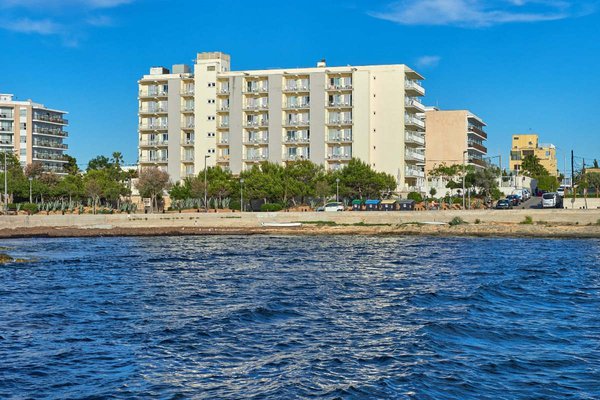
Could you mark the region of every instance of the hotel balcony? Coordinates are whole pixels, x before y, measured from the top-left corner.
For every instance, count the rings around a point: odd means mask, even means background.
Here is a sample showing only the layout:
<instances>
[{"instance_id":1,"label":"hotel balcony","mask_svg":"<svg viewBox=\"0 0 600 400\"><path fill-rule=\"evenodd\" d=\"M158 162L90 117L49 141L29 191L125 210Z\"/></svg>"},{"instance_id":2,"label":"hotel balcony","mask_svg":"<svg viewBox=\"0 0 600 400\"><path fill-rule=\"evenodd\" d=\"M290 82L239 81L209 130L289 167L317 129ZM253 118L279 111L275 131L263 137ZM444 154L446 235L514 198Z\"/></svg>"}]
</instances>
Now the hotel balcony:
<instances>
[{"instance_id":1,"label":"hotel balcony","mask_svg":"<svg viewBox=\"0 0 600 400\"><path fill-rule=\"evenodd\" d=\"M481 128L471 124L469 124L468 129L469 132L477 135L484 139L487 139L488 136L486 132L481 129Z\"/></svg>"},{"instance_id":2,"label":"hotel balcony","mask_svg":"<svg viewBox=\"0 0 600 400\"><path fill-rule=\"evenodd\" d=\"M64 165L51 165L44 163L42 163L42 170L45 172L50 173L54 173L60 175L66 175L66 172L63 166Z\"/></svg>"},{"instance_id":3,"label":"hotel balcony","mask_svg":"<svg viewBox=\"0 0 600 400\"><path fill-rule=\"evenodd\" d=\"M424 171L418 169L407 167L405 167L405 177L408 178L423 178L426 176L425 175Z\"/></svg>"},{"instance_id":4,"label":"hotel balcony","mask_svg":"<svg viewBox=\"0 0 600 400\"><path fill-rule=\"evenodd\" d=\"M353 107L352 103L349 101L345 102L331 102L327 104L326 108L331 109L349 109Z\"/></svg>"},{"instance_id":5,"label":"hotel balcony","mask_svg":"<svg viewBox=\"0 0 600 400\"><path fill-rule=\"evenodd\" d=\"M268 94L268 86L259 86L257 87L249 88L245 87L242 94L249 95Z\"/></svg>"},{"instance_id":6,"label":"hotel balcony","mask_svg":"<svg viewBox=\"0 0 600 400\"><path fill-rule=\"evenodd\" d=\"M328 85L326 89L328 91L350 91L353 89L353 85L350 83L348 84L342 84L332 85Z\"/></svg>"},{"instance_id":7,"label":"hotel balcony","mask_svg":"<svg viewBox=\"0 0 600 400\"><path fill-rule=\"evenodd\" d=\"M219 107L217 107L217 113L220 114L229 113L230 109L231 108L227 105L223 105Z\"/></svg>"},{"instance_id":8,"label":"hotel balcony","mask_svg":"<svg viewBox=\"0 0 600 400\"><path fill-rule=\"evenodd\" d=\"M139 94L139 98L142 99L149 99L164 98L168 97L168 92L166 91L146 92L140 91Z\"/></svg>"},{"instance_id":9,"label":"hotel balcony","mask_svg":"<svg viewBox=\"0 0 600 400\"><path fill-rule=\"evenodd\" d=\"M55 136L62 137L66 137L68 136L68 132L58 128L48 128L37 126L34 125L33 130L33 134L40 135Z\"/></svg>"},{"instance_id":10,"label":"hotel balcony","mask_svg":"<svg viewBox=\"0 0 600 400\"><path fill-rule=\"evenodd\" d=\"M425 94L425 89L420 85L419 81L407 79L406 81L405 79L405 90L409 95L416 96L424 96Z\"/></svg>"},{"instance_id":11,"label":"hotel balcony","mask_svg":"<svg viewBox=\"0 0 600 400\"><path fill-rule=\"evenodd\" d=\"M193 106L191 107L183 107L181 110L181 112L185 114L194 113L195 110Z\"/></svg>"},{"instance_id":12,"label":"hotel balcony","mask_svg":"<svg viewBox=\"0 0 600 400\"><path fill-rule=\"evenodd\" d=\"M267 111L269 108L268 104L250 105L246 104L243 108L243 111L252 113L264 111Z\"/></svg>"},{"instance_id":13,"label":"hotel balcony","mask_svg":"<svg viewBox=\"0 0 600 400\"><path fill-rule=\"evenodd\" d=\"M0 119L8 119L12 120L14 117L14 113L10 112L9 112L4 111L0 112Z\"/></svg>"},{"instance_id":14,"label":"hotel balcony","mask_svg":"<svg viewBox=\"0 0 600 400\"><path fill-rule=\"evenodd\" d=\"M217 124L217 129L224 130L230 129L229 128L229 121L219 121Z\"/></svg>"},{"instance_id":15,"label":"hotel balcony","mask_svg":"<svg viewBox=\"0 0 600 400\"><path fill-rule=\"evenodd\" d=\"M217 96L229 96L230 92L230 89L227 87L222 87L217 90Z\"/></svg>"},{"instance_id":16,"label":"hotel balcony","mask_svg":"<svg viewBox=\"0 0 600 400\"><path fill-rule=\"evenodd\" d=\"M262 138L257 138L249 139L247 138L243 140L243 144L247 146L267 146L269 141L268 137L260 137Z\"/></svg>"},{"instance_id":17,"label":"hotel balcony","mask_svg":"<svg viewBox=\"0 0 600 400\"><path fill-rule=\"evenodd\" d=\"M145 140L139 142L140 147L167 147L168 145L168 141L166 140Z\"/></svg>"},{"instance_id":18,"label":"hotel balcony","mask_svg":"<svg viewBox=\"0 0 600 400\"><path fill-rule=\"evenodd\" d=\"M468 141L468 146L469 150L474 150L480 152L484 154L487 154L487 148L481 144L478 143L473 141Z\"/></svg>"},{"instance_id":19,"label":"hotel balcony","mask_svg":"<svg viewBox=\"0 0 600 400\"><path fill-rule=\"evenodd\" d=\"M344 125L352 125L352 119L332 119L327 122L327 125L341 126Z\"/></svg>"},{"instance_id":20,"label":"hotel balcony","mask_svg":"<svg viewBox=\"0 0 600 400\"><path fill-rule=\"evenodd\" d=\"M299 85L293 86L289 85L291 86L285 86L282 90L282 92L287 93L305 93L310 91L309 86L303 86Z\"/></svg>"},{"instance_id":21,"label":"hotel balcony","mask_svg":"<svg viewBox=\"0 0 600 400\"><path fill-rule=\"evenodd\" d=\"M308 160L310 155L302 153L300 154L284 154L283 159L285 161L295 161Z\"/></svg>"},{"instance_id":22,"label":"hotel balcony","mask_svg":"<svg viewBox=\"0 0 600 400\"><path fill-rule=\"evenodd\" d=\"M68 145L60 142L55 141L35 140L34 140L32 146L40 148L57 149L65 150L68 149Z\"/></svg>"},{"instance_id":23,"label":"hotel balcony","mask_svg":"<svg viewBox=\"0 0 600 400\"><path fill-rule=\"evenodd\" d=\"M352 159L352 156L349 154L328 154L327 156L327 160L330 162L336 162L334 161L344 160L348 161Z\"/></svg>"},{"instance_id":24,"label":"hotel balcony","mask_svg":"<svg viewBox=\"0 0 600 400\"><path fill-rule=\"evenodd\" d=\"M420 113L425 112L425 107L421 102L414 98L405 98L405 108L410 111Z\"/></svg>"},{"instance_id":25,"label":"hotel balcony","mask_svg":"<svg viewBox=\"0 0 600 400\"><path fill-rule=\"evenodd\" d=\"M142 131L148 130L153 131L164 130L168 130L168 125L149 125L143 124L145 125L140 125L139 129Z\"/></svg>"},{"instance_id":26,"label":"hotel balcony","mask_svg":"<svg viewBox=\"0 0 600 400\"><path fill-rule=\"evenodd\" d=\"M180 93L182 97L193 97L195 95L194 90L185 90L185 89L180 92Z\"/></svg>"},{"instance_id":27,"label":"hotel balcony","mask_svg":"<svg viewBox=\"0 0 600 400\"><path fill-rule=\"evenodd\" d=\"M411 131L406 131L405 134L405 143L409 144L418 145L416 146L421 147L425 146L425 139L423 136Z\"/></svg>"},{"instance_id":28,"label":"hotel balcony","mask_svg":"<svg viewBox=\"0 0 600 400\"><path fill-rule=\"evenodd\" d=\"M245 121L243 125L245 129L246 128L264 128L268 127L269 123L269 121L267 120L264 120L260 121Z\"/></svg>"},{"instance_id":29,"label":"hotel balcony","mask_svg":"<svg viewBox=\"0 0 600 400\"><path fill-rule=\"evenodd\" d=\"M182 146L194 146L195 140L193 139L184 139L182 142Z\"/></svg>"},{"instance_id":30,"label":"hotel balcony","mask_svg":"<svg viewBox=\"0 0 600 400\"><path fill-rule=\"evenodd\" d=\"M160 163L168 163L168 157L159 157L142 156L139 160L140 163L155 163L153 164Z\"/></svg>"},{"instance_id":31,"label":"hotel balcony","mask_svg":"<svg viewBox=\"0 0 600 400\"><path fill-rule=\"evenodd\" d=\"M244 155L243 160L244 162L251 163L257 163L264 162L268 160L268 154L251 154L249 155Z\"/></svg>"},{"instance_id":32,"label":"hotel balcony","mask_svg":"<svg viewBox=\"0 0 600 400\"><path fill-rule=\"evenodd\" d=\"M423 129L425 129L425 122L419 118L415 116L407 115L405 115L405 125L408 126L415 127Z\"/></svg>"},{"instance_id":33,"label":"hotel balcony","mask_svg":"<svg viewBox=\"0 0 600 400\"><path fill-rule=\"evenodd\" d=\"M292 111L297 110L306 110L310 109L310 103L304 103L300 104L292 103L288 103L284 105L283 109L286 110Z\"/></svg>"},{"instance_id":34,"label":"hotel balcony","mask_svg":"<svg viewBox=\"0 0 600 400\"><path fill-rule=\"evenodd\" d=\"M34 151L33 154L33 160L38 161L51 161L64 163L68 162L68 161L62 153L58 153L38 152Z\"/></svg>"},{"instance_id":35,"label":"hotel balcony","mask_svg":"<svg viewBox=\"0 0 600 400\"><path fill-rule=\"evenodd\" d=\"M186 124L185 123L183 124L182 125L181 129L186 130L194 130L195 126L196 125L192 122Z\"/></svg>"},{"instance_id":36,"label":"hotel balcony","mask_svg":"<svg viewBox=\"0 0 600 400\"><path fill-rule=\"evenodd\" d=\"M5 146L12 147L14 146L14 142L11 140L0 140L0 146L7 147Z\"/></svg>"},{"instance_id":37,"label":"hotel balcony","mask_svg":"<svg viewBox=\"0 0 600 400\"><path fill-rule=\"evenodd\" d=\"M487 167L487 163L484 160L477 158L470 157L468 161L470 163L480 167Z\"/></svg>"},{"instance_id":38,"label":"hotel balcony","mask_svg":"<svg viewBox=\"0 0 600 400\"><path fill-rule=\"evenodd\" d=\"M229 139L227 138L222 138L218 140L216 144L219 147L228 147L229 145Z\"/></svg>"},{"instance_id":39,"label":"hotel balcony","mask_svg":"<svg viewBox=\"0 0 600 400\"><path fill-rule=\"evenodd\" d=\"M34 113L33 116L33 120L36 121L41 121L54 124L67 125L69 121L65 119L60 116L56 115L48 115L44 114Z\"/></svg>"},{"instance_id":40,"label":"hotel balcony","mask_svg":"<svg viewBox=\"0 0 600 400\"><path fill-rule=\"evenodd\" d=\"M193 163L194 161L194 156L192 155L185 156L185 154L182 158L182 162L185 163Z\"/></svg>"},{"instance_id":41,"label":"hotel balcony","mask_svg":"<svg viewBox=\"0 0 600 400\"><path fill-rule=\"evenodd\" d=\"M285 138L282 142L286 145L307 145L310 143L310 139L308 138Z\"/></svg>"},{"instance_id":42,"label":"hotel balcony","mask_svg":"<svg viewBox=\"0 0 600 400\"><path fill-rule=\"evenodd\" d=\"M419 163L423 163L425 160L425 155L421 153L414 151L410 150L406 150L405 153L405 161L411 161Z\"/></svg>"},{"instance_id":43,"label":"hotel balcony","mask_svg":"<svg viewBox=\"0 0 600 400\"><path fill-rule=\"evenodd\" d=\"M332 137L330 137L325 141L330 144L350 143L353 141L351 136L336 136Z\"/></svg>"},{"instance_id":44,"label":"hotel balcony","mask_svg":"<svg viewBox=\"0 0 600 400\"><path fill-rule=\"evenodd\" d=\"M219 155L221 156L217 156L216 161L218 163L229 163L230 157L229 155Z\"/></svg>"},{"instance_id":45,"label":"hotel balcony","mask_svg":"<svg viewBox=\"0 0 600 400\"><path fill-rule=\"evenodd\" d=\"M0 127L0 132L8 133L13 134L13 129L15 128L11 126L10 128Z\"/></svg>"},{"instance_id":46,"label":"hotel balcony","mask_svg":"<svg viewBox=\"0 0 600 400\"><path fill-rule=\"evenodd\" d=\"M140 115L152 115L165 114L169 111L165 108L159 107L158 108L152 109L141 109L139 112Z\"/></svg>"}]
</instances>

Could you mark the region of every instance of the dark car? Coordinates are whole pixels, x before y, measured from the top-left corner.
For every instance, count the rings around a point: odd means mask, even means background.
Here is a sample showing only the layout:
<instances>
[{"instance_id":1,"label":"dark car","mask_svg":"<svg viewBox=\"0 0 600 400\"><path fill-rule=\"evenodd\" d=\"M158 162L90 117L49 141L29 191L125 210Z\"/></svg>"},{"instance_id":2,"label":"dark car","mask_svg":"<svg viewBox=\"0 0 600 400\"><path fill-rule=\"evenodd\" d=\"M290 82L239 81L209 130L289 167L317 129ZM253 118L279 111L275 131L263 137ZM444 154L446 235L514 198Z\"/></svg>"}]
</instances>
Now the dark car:
<instances>
[{"instance_id":1,"label":"dark car","mask_svg":"<svg viewBox=\"0 0 600 400\"><path fill-rule=\"evenodd\" d=\"M521 202L521 198L517 195L508 195L506 198L506 200L510 201L513 206L518 206Z\"/></svg>"},{"instance_id":2,"label":"dark car","mask_svg":"<svg viewBox=\"0 0 600 400\"><path fill-rule=\"evenodd\" d=\"M512 203L510 200L506 199L500 199L496 204L495 208L498 209L512 209L513 207Z\"/></svg>"}]
</instances>

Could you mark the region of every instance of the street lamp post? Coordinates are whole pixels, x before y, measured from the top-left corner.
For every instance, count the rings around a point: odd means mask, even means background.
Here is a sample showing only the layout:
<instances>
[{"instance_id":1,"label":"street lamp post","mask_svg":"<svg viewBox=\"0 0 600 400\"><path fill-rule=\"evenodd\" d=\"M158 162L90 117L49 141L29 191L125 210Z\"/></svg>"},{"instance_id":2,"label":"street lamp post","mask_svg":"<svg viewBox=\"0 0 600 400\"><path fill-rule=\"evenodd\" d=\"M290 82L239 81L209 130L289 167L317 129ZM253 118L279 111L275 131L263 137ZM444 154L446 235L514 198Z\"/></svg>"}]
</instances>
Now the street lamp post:
<instances>
[{"instance_id":1,"label":"street lamp post","mask_svg":"<svg viewBox=\"0 0 600 400\"><path fill-rule=\"evenodd\" d=\"M32 185L33 177L29 177L29 202L32 203Z\"/></svg>"},{"instance_id":2,"label":"street lamp post","mask_svg":"<svg viewBox=\"0 0 600 400\"><path fill-rule=\"evenodd\" d=\"M469 152L467 151L463 151L463 163L462 190L462 207L464 211L465 209L465 177L466 173L465 164L465 155Z\"/></svg>"},{"instance_id":3,"label":"street lamp post","mask_svg":"<svg viewBox=\"0 0 600 400\"><path fill-rule=\"evenodd\" d=\"M209 155L205 155L204 160L204 198L205 212L209 213L208 212L207 193L207 159L211 156Z\"/></svg>"},{"instance_id":4,"label":"street lamp post","mask_svg":"<svg viewBox=\"0 0 600 400\"><path fill-rule=\"evenodd\" d=\"M242 212L244 211L243 198L243 189L244 179L242 178L240 178L240 212Z\"/></svg>"},{"instance_id":5,"label":"street lamp post","mask_svg":"<svg viewBox=\"0 0 600 400\"><path fill-rule=\"evenodd\" d=\"M8 193L7 186L8 182L7 157L7 151L4 151L4 211L7 212L8 208Z\"/></svg>"},{"instance_id":6,"label":"street lamp post","mask_svg":"<svg viewBox=\"0 0 600 400\"><path fill-rule=\"evenodd\" d=\"M340 179L338 178L336 178L336 202L339 202L339 185Z\"/></svg>"}]
</instances>

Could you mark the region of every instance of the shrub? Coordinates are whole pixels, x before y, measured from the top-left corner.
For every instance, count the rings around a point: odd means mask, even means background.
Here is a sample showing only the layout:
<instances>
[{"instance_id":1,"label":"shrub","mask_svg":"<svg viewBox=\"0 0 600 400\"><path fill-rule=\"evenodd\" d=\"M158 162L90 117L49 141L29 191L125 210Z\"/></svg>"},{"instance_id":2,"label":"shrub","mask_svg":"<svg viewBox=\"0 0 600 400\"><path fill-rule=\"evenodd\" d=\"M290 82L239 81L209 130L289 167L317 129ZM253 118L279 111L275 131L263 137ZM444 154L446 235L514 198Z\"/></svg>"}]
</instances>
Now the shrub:
<instances>
[{"instance_id":1,"label":"shrub","mask_svg":"<svg viewBox=\"0 0 600 400\"><path fill-rule=\"evenodd\" d=\"M34 214L38 212L38 207L36 204L32 203L24 203L20 206L22 210L27 212L30 215Z\"/></svg>"},{"instance_id":2,"label":"shrub","mask_svg":"<svg viewBox=\"0 0 600 400\"><path fill-rule=\"evenodd\" d=\"M524 220L521 222L519 223L522 224L533 224L533 220L531 216L526 216Z\"/></svg>"},{"instance_id":3,"label":"shrub","mask_svg":"<svg viewBox=\"0 0 600 400\"><path fill-rule=\"evenodd\" d=\"M263 212L270 212L279 211L283 209L282 205L277 203L266 203L261 205L260 210Z\"/></svg>"},{"instance_id":4,"label":"shrub","mask_svg":"<svg viewBox=\"0 0 600 400\"><path fill-rule=\"evenodd\" d=\"M413 200L418 203L423 201L422 195L420 193L416 192L411 192L407 195L407 199L409 200Z\"/></svg>"},{"instance_id":5,"label":"shrub","mask_svg":"<svg viewBox=\"0 0 600 400\"><path fill-rule=\"evenodd\" d=\"M477 218L474 222L476 224L480 224L481 222L481 220Z\"/></svg>"},{"instance_id":6,"label":"shrub","mask_svg":"<svg viewBox=\"0 0 600 400\"><path fill-rule=\"evenodd\" d=\"M454 217L449 223L450 226L455 226L465 224L467 224L466 220L465 222L461 217Z\"/></svg>"}]
</instances>

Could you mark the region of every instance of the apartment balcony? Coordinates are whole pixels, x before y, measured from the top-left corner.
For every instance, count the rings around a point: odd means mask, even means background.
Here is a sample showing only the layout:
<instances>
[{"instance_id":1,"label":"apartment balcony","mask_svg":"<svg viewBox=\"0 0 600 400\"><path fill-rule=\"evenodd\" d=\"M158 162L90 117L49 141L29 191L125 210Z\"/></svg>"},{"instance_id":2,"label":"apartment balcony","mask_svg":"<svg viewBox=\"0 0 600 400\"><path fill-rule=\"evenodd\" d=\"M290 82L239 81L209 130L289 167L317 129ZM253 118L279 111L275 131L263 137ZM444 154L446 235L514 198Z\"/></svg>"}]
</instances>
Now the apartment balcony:
<instances>
[{"instance_id":1,"label":"apartment balcony","mask_svg":"<svg viewBox=\"0 0 600 400\"><path fill-rule=\"evenodd\" d=\"M154 164L161 163L168 163L168 157L157 157L141 156L139 160L140 163Z\"/></svg>"},{"instance_id":2,"label":"apartment balcony","mask_svg":"<svg viewBox=\"0 0 600 400\"><path fill-rule=\"evenodd\" d=\"M0 120L4 120L7 119L11 120L14 119L14 113L10 112L7 112L4 111L0 112Z\"/></svg>"},{"instance_id":3,"label":"apartment balcony","mask_svg":"<svg viewBox=\"0 0 600 400\"><path fill-rule=\"evenodd\" d=\"M10 128L0 127L0 132L11 133L11 134L13 133L13 129L15 128L12 127Z\"/></svg>"},{"instance_id":4,"label":"apartment balcony","mask_svg":"<svg viewBox=\"0 0 600 400\"><path fill-rule=\"evenodd\" d=\"M217 146L220 147L228 147L229 145L229 139L227 138L221 138L221 139L217 141Z\"/></svg>"},{"instance_id":5,"label":"apartment balcony","mask_svg":"<svg viewBox=\"0 0 600 400\"><path fill-rule=\"evenodd\" d=\"M353 90L353 87L351 83L349 84L342 84L332 85L328 85L326 89L328 91L349 91Z\"/></svg>"},{"instance_id":6,"label":"apartment balcony","mask_svg":"<svg viewBox=\"0 0 600 400\"><path fill-rule=\"evenodd\" d=\"M405 108L413 112L415 112L420 113L425 112L425 106L419 101L417 99L405 98Z\"/></svg>"},{"instance_id":7,"label":"apartment balcony","mask_svg":"<svg viewBox=\"0 0 600 400\"><path fill-rule=\"evenodd\" d=\"M68 136L68 132L61 129L55 128L46 128L37 126L33 126L33 134L39 135L54 136L62 137L66 137Z\"/></svg>"},{"instance_id":8,"label":"apartment balcony","mask_svg":"<svg viewBox=\"0 0 600 400\"><path fill-rule=\"evenodd\" d=\"M34 113L33 116L33 120L36 121L41 121L54 124L67 125L69 121L65 119L60 116L56 115L48 115L44 114Z\"/></svg>"},{"instance_id":9,"label":"apartment balcony","mask_svg":"<svg viewBox=\"0 0 600 400\"><path fill-rule=\"evenodd\" d=\"M63 154L59 153L55 153L35 152L34 150L33 155L33 160L38 161L50 161L63 163L67 163L68 161Z\"/></svg>"},{"instance_id":10,"label":"apartment balcony","mask_svg":"<svg viewBox=\"0 0 600 400\"><path fill-rule=\"evenodd\" d=\"M191 107L183 107L181 111L182 113L187 114L194 113L195 110L193 106Z\"/></svg>"},{"instance_id":11,"label":"apartment balcony","mask_svg":"<svg viewBox=\"0 0 600 400\"><path fill-rule=\"evenodd\" d=\"M310 139L308 138L285 138L283 142L284 144L289 145L307 145L310 143Z\"/></svg>"},{"instance_id":12,"label":"apartment balcony","mask_svg":"<svg viewBox=\"0 0 600 400\"><path fill-rule=\"evenodd\" d=\"M168 141L166 140L147 140L143 141L139 142L140 147L167 147L168 145Z\"/></svg>"},{"instance_id":13,"label":"apartment balcony","mask_svg":"<svg viewBox=\"0 0 600 400\"><path fill-rule=\"evenodd\" d=\"M148 92L144 92L140 91L139 94L139 98L142 99L149 99L164 98L168 97L168 92L164 91Z\"/></svg>"},{"instance_id":14,"label":"apartment balcony","mask_svg":"<svg viewBox=\"0 0 600 400\"><path fill-rule=\"evenodd\" d=\"M186 130L194 130L195 126L195 125L192 121L192 123L183 124L181 128L181 129Z\"/></svg>"},{"instance_id":15,"label":"apartment balcony","mask_svg":"<svg viewBox=\"0 0 600 400\"><path fill-rule=\"evenodd\" d=\"M488 137L487 133L480 128L474 125L471 125L471 123L468 127L468 131L477 135L484 139L487 139Z\"/></svg>"},{"instance_id":16,"label":"apartment balcony","mask_svg":"<svg viewBox=\"0 0 600 400\"><path fill-rule=\"evenodd\" d=\"M182 162L185 163L194 163L194 157L193 155L189 156L190 155L186 156L184 155L182 158Z\"/></svg>"},{"instance_id":17,"label":"apartment balcony","mask_svg":"<svg viewBox=\"0 0 600 400\"><path fill-rule=\"evenodd\" d=\"M345 102L329 102L326 107L326 108L331 109L351 109L353 106L351 102L349 101Z\"/></svg>"},{"instance_id":18,"label":"apartment balcony","mask_svg":"<svg viewBox=\"0 0 600 400\"><path fill-rule=\"evenodd\" d=\"M485 168L486 166L487 168L487 163L483 160L478 158L469 158L468 162L477 166Z\"/></svg>"},{"instance_id":19,"label":"apartment balcony","mask_svg":"<svg viewBox=\"0 0 600 400\"><path fill-rule=\"evenodd\" d=\"M190 146L194 146L195 140L193 139L186 139L182 141L182 146L186 146L186 147Z\"/></svg>"},{"instance_id":20,"label":"apartment balcony","mask_svg":"<svg viewBox=\"0 0 600 400\"><path fill-rule=\"evenodd\" d=\"M302 153L300 154L284 154L283 159L285 161L297 161L308 160L309 158L308 154Z\"/></svg>"},{"instance_id":21,"label":"apartment balcony","mask_svg":"<svg viewBox=\"0 0 600 400\"><path fill-rule=\"evenodd\" d=\"M306 93L310 91L310 90L309 86L306 86L298 85L296 86L286 86L281 90L285 93Z\"/></svg>"},{"instance_id":22,"label":"apartment balcony","mask_svg":"<svg viewBox=\"0 0 600 400\"><path fill-rule=\"evenodd\" d=\"M184 97L193 97L195 95L194 90L182 90L180 93L181 96Z\"/></svg>"},{"instance_id":23,"label":"apartment balcony","mask_svg":"<svg viewBox=\"0 0 600 400\"><path fill-rule=\"evenodd\" d=\"M327 160L330 162L334 162L342 160L343 161L348 161L352 159L352 156L348 153L344 153L346 154L328 154L327 156Z\"/></svg>"},{"instance_id":24,"label":"apartment balcony","mask_svg":"<svg viewBox=\"0 0 600 400\"><path fill-rule=\"evenodd\" d=\"M47 173L53 173L59 175L66 175L66 172L63 166L64 165L54 165L42 164L42 170Z\"/></svg>"},{"instance_id":25,"label":"apartment balcony","mask_svg":"<svg viewBox=\"0 0 600 400\"><path fill-rule=\"evenodd\" d=\"M419 82L415 80L407 80L409 79L405 80L405 91L409 94L413 96L424 96L425 94L425 89L421 86Z\"/></svg>"},{"instance_id":26,"label":"apartment balcony","mask_svg":"<svg viewBox=\"0 0 600 400\"><path fill-rule=\"evenodd\" d=\"M165 114L168 112L167 108L166 108L158 107L160 108L150 109L141 109L139 112L140 115L152 115Z\"/></svg>"},{"instance_id":27,"label":"apartment balcony","mask_svg":"<svg viewBox=\"0 0 600 400\"><path fill-rule=\"evenodd\" d=\"M242 110L249 113L253 113L267 111L269 108L268 104L251 105L245 104Z\"/></svg>"},{"instance_id":28,"label":"apartment balcony","mask_svg":"<svg viewBox=\"0 0 600 400\"><path fill-rule=\"evenodd\" d=\"M405 132L405 143L408 144L412 144L421 147L425 146L425 138L421 135L415 132L414 132L409 131Z\"/></svg>"},{"instance_id":29,"label":"apartment balcony","mask_svg":"<svg viewBox=\"0 0 600 400\"><path fill-rule=\"evenodd\" d=\"M325 141L329 144L335 144L348 143L352 143L352 136L332 136L334 137L330 137Z\"/></svg>"},{"instance_id":30,"label":"apartment balcony","mask_svg":"<svg viewBox=\"0 0 600 400\"><path fill-rule=\"evenodd\" d=\"M425 155L421 153L414 151L410 150L406 150L405 153L405 161L411 161L419 163L421 163L425 162Z\"/></svg>"},{"instance_id":31,"label":"apartment balcony","mask_svg":"<svg viewBox=\"0 0 600 400\"><path fill-rule=\"evenodd\" d=\"M266 154L253 154L249 155L245 155L242 160L247 163L257 163L264 162L268 160L268 155Z\"/></svg>"},{"instance_id":32,"label":"apartment balcony","mask_svg":"<svg viewBox=\"0 0 600 400\"><path fill-rule=\"evenodd\" d=\"M346 125L352 125L352 119L332 119L327 122L327 125L341 126Z\"/></svg>"},{"instance_id":33,"label":"apartment balcony","mask_svg":"<svg viewBox=\"0 0 600 400\"><path fill-rule=\"evenodd\" d=\"M0 140L0 146L5 147L14 147L14 142L11 140Z\"/></svg>"},{"instance_id":34,"label":"apartment balcony","mask_svg":"<svg viewBox=\"0 0 600 400\"><path fill-rule=\"evenodd\" d=\"M155 131L168 130L168 125L164 124L166 125L148 125L144 124L139 126L140 131Z\"/></svg>"},{"instance_id":35,"label":"apartment balcony","mask_svg":"<svg viewBox=\"0 0 600 400\"><path fill-rule=\"evenodd\" d=\"M469 150L473 150L478 151L484 154L487 154L487 148L481 144L477 143L473 141L468 141L468 146Z\"/></svg>"},{"instance_id":36,"label":"apartment balcony","mask_svg":"<svg viewBox=\"0 0 600 400\"><path fill-rule=\"evenodd\" d=\"M229 163L230 157L229 155L219 155L221 156L217 156L216 161L218 163Z\"/></svg>"},{"instance_id":37,"label":"apartment balcony","mask_svg":"<svg viewBox=\"0 0 600 400\"><path fill-rule=\"evenodd\" d=\"M406 126L415 127L423 129L425 129L425 122L419 118L415 116L407 115L405 115L405 124Z\"/></svg>"},{"instance_id":38,"label":"apartment balcony","mask_svg":"<svg viewBox=\"0 0 600 400\"><path fill-rule=\"evenodd\" d=\"M217 107L217 111L216 109L217 114L225 114L229 113L230 109L231 108L227 105L221 105L223 106Z\"/></svg>"},{"instance_id":39,"label":"apartment balcony","mask_svg":"<svg viewBox=\"0 0 600 400\"><path fill-rule=\"evenodd\" d=\"M221 121L217 123L217 129L222 130L228 130L229 128L229 122L227 121Z\"/></svg>"},{"instance_id":40,"label":"apartment balcony","mask_svg":"<svg viewBox=\"0 0 600 400\"><path fill-rule=\"evenodd\" d=\"M245 95L252 95L267 94L269 89L265 86L261 86L261 87L248 88L244 88L243 93Z\"/></svg>"},{"instance_id":41,"label":"apartment balcony","mask_svg":"<svg viewBox=\"0 0 600 400\"><path fill-rule=\"evenodd\" d=\"M230 94L230 89L227 87L223 87L225 88L219 88L217 91L217 96L229 96Z\"/></svg>"},{"instance_id":42,"label":"apartment balcony","mask_svg":"<svg viewBox=\"0 0 600 400\"><path fill-rule=\"evenodd\" d=\"M425 176L425 172L421 170L413 168L407 167L405 167L405 177L408 178L424 178Z\"/></svg>"},{"instance_id":43,"label":"apartment balcony","mask_svg":"<svg viewBox=\"0 0 600 400\"><path fill-rule=\"evenodd\" d=\"M262 138L245 139L243 142L244 145L249 146L267 146L269 141L268 137L260 137Z\"/></svg>"},{"instance_id":44,"label":"apartment balcony","mask_svg":"<svg viewBox=\"0 0 600 400\"><path fill-rule=\"evenodd\" d=\"M264 128L268 127L269 123L269 121L261 120L263 121L248 121L244 122L244 128Z\"/></svg>"},{"instance_id":45,"label":"apartment balcony","mask_svg":"<svg viewBox=\"0 0 600 400\"><path fill-rule=\"evenodd\" d=\"M60 142L52 141L46 141L34 140L32 146L35 147L40 148L57 149L64 150L68 149L68 145Z\"/></svg>"},{"instance_id":46,"label":"apartment balcony","mask_svg":"<svg viewBox=\"0 0 600 400\"><path fill-rule=\"evenodd\" d=\"M310 109L310 103L304 103L300 104L292 103L288 103L284 105L283 109L286 110L294 111L295 110L306 110Z\"/></svg>"}]
</instances>

